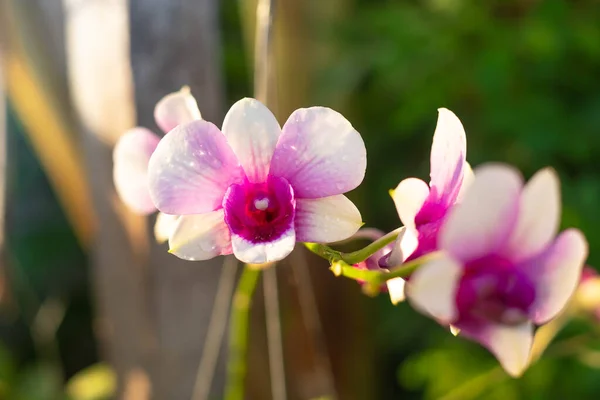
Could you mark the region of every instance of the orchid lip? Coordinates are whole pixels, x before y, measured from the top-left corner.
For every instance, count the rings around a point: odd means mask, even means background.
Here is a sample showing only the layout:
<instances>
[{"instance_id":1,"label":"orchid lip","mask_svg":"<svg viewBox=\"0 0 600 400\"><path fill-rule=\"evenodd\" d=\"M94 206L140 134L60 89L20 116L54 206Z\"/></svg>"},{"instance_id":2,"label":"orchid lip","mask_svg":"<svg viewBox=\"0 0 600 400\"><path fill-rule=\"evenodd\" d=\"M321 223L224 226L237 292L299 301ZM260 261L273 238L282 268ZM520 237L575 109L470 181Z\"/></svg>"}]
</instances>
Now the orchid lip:
<instances>
[{"instance_id":1,"label":"orchid lip","mask_svg":"<svg viewBox=\"0 0 600 400\"><path fill-rule=\"evenodd\" d=\"M489 256L466 265L465 272L461 279L457 293L456 300L459 312L459 320L474 320L495 322L507 325L518 325L529 319L528 317L530 309L534 302L536 293L535 287L532 281L517 269L511 262L496 256Z\"/></svg>"},{"instance_id":2,"label":"orchid lip","mask_svg":"<svg viewBox=\"0 0 600 400\"><path fill-rule=\"evenodd\" d=\"M252 243L261 243L270 242L278 239L288 231L293 226L295 211L295 201L293 189L286 179L269 175L265 183L252 183L248 181L240 184L232 184L227 190L223 202L225 221L231 233L238 235Z\"/></svg>"}]
</instances>

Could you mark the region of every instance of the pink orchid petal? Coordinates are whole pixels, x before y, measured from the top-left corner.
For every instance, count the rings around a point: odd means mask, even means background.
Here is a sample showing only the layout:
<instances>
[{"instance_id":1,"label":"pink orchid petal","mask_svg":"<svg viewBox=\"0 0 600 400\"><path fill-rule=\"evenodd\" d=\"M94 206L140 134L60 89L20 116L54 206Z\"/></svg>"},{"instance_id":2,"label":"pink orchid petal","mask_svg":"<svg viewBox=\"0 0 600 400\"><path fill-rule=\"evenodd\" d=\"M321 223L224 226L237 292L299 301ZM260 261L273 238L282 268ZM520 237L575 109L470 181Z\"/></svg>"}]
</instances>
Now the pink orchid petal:
<instances>
[{"instance_id":1,"label":"pink orchid petal","mask_svg":"<svg viewBox=\"0 0 600 400\"><path fill-rule=\"evenodd\" d=\"M463 271L463 266L456 261L450 258L442 256L443 257L428 262L421 266L412 274L410 279L405 288L406 294L410 301L412 306L421 312L430 315L445 325L455 321L458 316L458 312L455 300L459 282Z\"/></svg>"},{"instance_id":2,"label":"pink orchid petal","mask_svg":"<svg viewBox=\"0 0 600 400\"><path fill-rule=\"evenodd\" d=\"M160 140L158 136L146 128L137 127L126 132L118 141L113 151L113 178L116 190L120 198L131 210L142 215L154 212L157 209L151 199L148 186L148 163Z\"/></svg>"},{"instance_id":3,"label":"pink orchid petal","mask_svg":"<svg viewBox=\"0 0 600 400\"><path fill-rule=\"evenodd\" d=\"M415 218L430 194L429 186L422 180L415 178L408 178L401 181L396 188L390 192L401 221L406 227L413 228L415 227Z\"/></svg>"},{"instance_id":4,"label":"pink orchid petal","mask_svg":"<svg viewBox=\"0 0 600 400\"><path fill-rule=\"evenodd\" d=\"M448 204L452 204L456 201L463 179L464 166L466 159L466 138L464 129L458 117L448 109L440 108L431 151L431 183L432 193L436 201Z\"/></svg>"},{"instance_id":5,"label":"pink orchid petal","mask_svg":"<svg viewBox=\"0 0 600 400\"><path fill-rule=\"evenodd\" d=\"M207 260L215 257L221 255L231 254L231 241L229 231L224 221L224 214L223 209L203 214L188 215L179 217L178 221L171 233L169 240L169 252L180 258L193 261L200 260Z\"/></svg>"},{"instance_id":6,"label":"pink orchid petal","mask_svg":"<svg viewBox=\"0 0 600 400\"><path fill-rule=\"evenodd\" d=\"M394 278L387 281L386 284L392 305L396 305L404 301L406 297L405 290L406 281L402 278Z\"/></svg>"},{"instance_id":7,"label":"pink orchid petal","mask_svg":"<svg viewBox=\"0 0 600 400\"><path fill-rule=\"evenodd\" d=\"M471 185L475 177L471 165L466 161L463 168L463 181L459 192L457 198L457 202L462 202L466 193Z\"/></svg>"},{"instance_id":8,"label":"pink orchid petal","mask_svg":"<svg viewBox=\"0 0 600 400\"><path fill-rule=\"evenodd\" d=\"M206 121L198 120L183 125L179 125L161 140L150 160L149 167L149 181L150 193L155 204L160 211L170 214L184 215L189 214L200 214L213 211L220 207L226 190L231 184L241 182L244 175L233 152L227 143L225 138L216 126Z\"/></svg>"},{"instance_id":9,"label":"pink orchid petal","mask_svg":"<svg viewBox=\"0 0 600 400\"><path fill-rule=\"evenodd\" d=\"M184 87L180 91L169 94L160 100L155 107L154 112L155 121L162 131L167 133L178 125L201 119L201 114L195 99L191 94L188 87Z\"/></svg>"},{"instance_id":10,"label":"pink orchid petal","mask_svg":"<svg viewBox=\"0 0 600 400\"><path fill-rule=\"evenodd\" d=\"M177 224L179 217L178 215L172 215L159 212L157 215L154 227L154 232L155 240L159 243L163 243L168 240L170 236Z\"/></svg>"},{"instance_id":11,"label":"pink orchid petal","mask_svg":"<svg viewBox=\"0 0 600 400\"><path fill-rule=\"evenodd\" d=\"M283 127L282 134L273 155L270 171L272 175L286 178L294 189L297 198L320 198L344 193L357 187L363 180L366 168L366 150L361 136L342 115L328 108L322 107L313 107L294 111Z\"/></svg>"},{"instance_id":12,"label":"pink orchid petal","mask_svg":"<svg viewBox=\"0 0 600 400\"><path fill-rule=\"evenodd\" d=\"M399 234L387 259L386 264L389 268L400 266L417 248L419 243L418 238L418 231L415 229L405 228Z\"/></svg>"},{"instance_id":13,"label":"pink orchid petal","mask_svg":"<svg viewBox=\"0 0 600 400\"><path fill-rule=\"evenodd\" d=\"M536 296L534 304L531 306L533 319L536 324L542 324L553 318L564 308L576 289L580 279L583 266L588 254L588 244L583 234L578 229L568 229L561 233L547 251L537 259L527 263L523 268L536 285Z\"/></svg>"},{"instance_id":14,"label":"pink orchid petal","mask_svg":"<svg viewBox=\"0 0 600 400\"><path fill-rule=\"evenodd\" d=\"M518 171L508 166L496 164L491 164L478 168L475 172L475 178L462 203L458 204L451 209L447 221L441 229L439 241L441 249L448 251L456 258L464 262L468 262L498 251L504 246L516 222L520 195L522 188L522 179Z\"/></svg>"},{"instance_id":15,"label":"pink orchid petal","mask_svg":"<svg viewBox=\"0 0 600 400\"><path fill-rule=\"evenodd\" d=\"M295 232L293 227L292 227L278 238L269 242L263 242L253 243L236 234L232 234L232 243L233 253L237 259L245 263L256 264L278 261L289 255L294 248L296 241Z\"/></svg>"},{"instance_id":16,"label":"pink orchid petal","mask_svg":"<svg viewBox=\"0 0 600 400\"><path fill-rule=\"evenodd\" d=\"M529 364L531 348L533 343L533 325L529 320L518 325L507 325L490 323L478 326L458 326L461 336L468 337L480 343L493 353L507 373L513 377L517 377L521 376Z\"/></svg>"},{"instance_id":17,"label":"pink orchid petal","mask_svg":"<svg viewBox=\"0 0 600 400\"><path fill-rule=\"evenodd\" d=\"M297 199L296 204L296 210L295 225L297 240L301 242L328 243L334 242L346 239L355 234L363 224L361 214L353 202L343 195L336 195L317 199Z\"/></svg>"},{"instance_id":18,"label":"pink orchid petal","mask_svg":"<svg viewBox=\"0 0 600 400\"><path fill-rule=\"evenodd\" d=\"M519 214L516 225L509 239L507 246L507 254L511 254L511 259L515 261L524 260L537 254L548 246L556 235L560 221L560 194L559 179L554 170L547 168L536 173L526 185L521 196Z\"/></svg>"},{"instance_id":19,"label":"pink orchid petal","mask_svg":"<svg viewBox=\"0 0 600 400\"><path fill-rule=\"evenodd\" d=\"M259 183L265 182L269 173L269 168L274 150L281 133L281 129L275 117L269 109L257 100L249 98L245 98L235 103L230 109L224 119L222 131L241 164L250 182Z\"/></svg>"}]
</instances>

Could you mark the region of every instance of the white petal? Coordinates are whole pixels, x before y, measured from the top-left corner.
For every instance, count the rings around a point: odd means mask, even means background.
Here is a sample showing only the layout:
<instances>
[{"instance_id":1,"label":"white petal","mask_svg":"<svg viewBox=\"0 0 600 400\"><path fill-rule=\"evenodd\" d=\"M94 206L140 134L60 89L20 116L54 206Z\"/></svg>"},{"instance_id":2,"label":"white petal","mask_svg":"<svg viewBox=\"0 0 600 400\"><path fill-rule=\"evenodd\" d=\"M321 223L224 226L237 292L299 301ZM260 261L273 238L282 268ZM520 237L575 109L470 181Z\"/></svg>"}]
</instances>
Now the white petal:
<instances>
[{"instance_id":1,"label":"white petal","mask_svg":"<svg viewBox=\"0 0 600 400\"><path fill-rule=\"evenodd\" d=\"M150 194L154 203L160 211L170 214L184 215L191 214L200 214L213 211L221 207L222 201L227 188L232 184L241 182L244 175L236 157L218 128L211 123L203 120L199 120L178 126L161 140L149 162L148 175Z\"/></svg>"},{"instance_id":2,"label":"white petal","mask_svg":"<svg viewBox=\"0 0 600 400\"><path fill-rule=\"evenodd\" d=\"M160 100L155 107L154 112L155 122L166 134L178 125L201 119L201 114L195 99L191 94L188 87L184 87L180 91L169 94Z\"/></svg>"},{"instance_id":3,"label":"white petal","mask_svg":"<svg viewBox=\"0 0 600 400\"><path fill-rule=\"evenodd\" d=\"M406 297L405 294L405 287L406 281L402 278L394 278L386 282L386 283L392 305L396 305L404 301Z\"/></svg>"},{"instance_id":4,"label":"white petal","mask_svg":"<svg viewBox=\"0 0 600 400\"><path fill-rule=\"evenodd\" d=\"M461 329L460 336L466 336L476 340L486 347L493 353L507 373L515 378L521 376L529 364L531 348L533 343L533 325L529 320L519 325L515 325L511 326L498 324L488 324L476 330L466 329Z\"/></svg>"},{"instance_id":5,"label":"white petal","mask_svg":"<svg viewBox=\"0 0 600 400\"><path fill-rule=\"evenodd\" d=\"M299 109L293 112L283 127L281 136L274 153L270 171L272 175L287 179L294 189L296 198L320 198L345 193L357 187L363 180L366 168L366 151L364 143L360 135L342 115L328 108L322 107L313 107L305 109Z\"/></svg>"},{"instance_id":6,"label":"white petal","mask_svg":"<svg viewBox=\"0 0 600 400\"><path fill-rule=\"evenodd\" d=\"M231 254L231 241L229 231L224 221L224 214L222 209L204 214L188 215L180 217L169 239L169 252L180 258L193 261L210 259L220 255Z\"/></svg>"},{"instance_id":7,"label":"white petal","mask_svg":"<svg viewBox=\"0 0 600 400\"><path fill-rule=\"evenodd\" d=\"M507 250L515 261L524 260L537 254L549 245L558 230L560 219L560 194L559 179L553 169L547 168L536 173L526 185L521 196L519 214L516 225L509 239Z\"/></svg>"},{"instance_id":8,"label":"white petal","mask_svg":"<svg viewBox=\"0 0 600 400\"><path fill-rule=\"evenodd\" d=\"M157 215L154 227L154 232L155 238L158 243L162 243L168 240L176 225L178 221L179 215L172 215L159 212Z\"/></svg>"},{"instance_id":9,"label":"white petal","mask_svg":"<svg viewBox=\"0 0 600 400\"><path fill-rule=\"evenodd\" d=\"M568 229L560 234L546 252L537 259L527 264L524 268L531 280L535 283L536 291L535 301L531 308L533 312L532 318L536 324L542 324L553 318L564 308L576 289L580 279L583 266L588 254L588 245L584 235L577 229Z\"/></svg>"},{"instance_id":10,"label":"white petal","mask_svg":"<svg viewBox=\"0 0 600 400\"><path fill-rule=\"evenodd\" d=\"M120 137L113 151L113 179L117 193L122 201L133 211L140 214L148 214L157 210L151 199L148 184L148 167L149 161L159 142L160 138L152 132L145 128L138 127L130 130Z\"/></svg>"},{"instance_id":11,"label":"white petal","mask_svg":"<svg viewBox=\"0 0 600 400\"><path fill-rule=\"evenodd\" d=\"M328 243L334 242L348 238L356 233L363 223L362 222L361 214L352 201L342 194L333 196L316 199L297 199L296 204L295 227L297 240L301 242Z\"/></svg>"},{"instance_id":12,"label":"white petal","mask_svg":"<svg viewBox=\"0 0 600 400\"><path fill-rule=\"evenodd\" d=\"M275 117L269 109L257 100L250 98L244 98L233 105L225 116L222 131L241 164L248 178L252 182L262 183L266 180L274 150L281 133L281 129Z\"/></svg>"},{"instance_id":13,"label":"white petal","mask_svg":"<svg viewBox=\"0 0 600 400\"><path fill-rule=\"evenodd\" d=\"M440 248L449 252L456 258L464 262L470 261L498 251L503 248L516 223L522 183L522 179L518 171L508 166L495 164L491 164L476 169L475 178L463 201L452 208L440 234Z\"/></svg>"},{"instance_id":14,"label":"white petal","mask_svg":"<svg viewBox=\"0 0 600 400\"><path fill-rule=\"evenodd\" d=\"M408 178L400 182L396 188L390 192L401 221L407 228L415 228L415 218L429 195L430 191L429 186L422 180L415 178Z\"/></svg>"},{"instance_id":15,"label":"white petal","mask_svg":"<svg viewBox=\"0 0 600 400\"><path fill-rule=\"evenodd\" d=\"M435 198L439 201L443 199L447 199L443 204L453 204L456 200L463 178L464 169L466 158L466 137L464 129L458 117L448 109L440 108L431 151L431 185Z\"/></svg>"},{"instance_id":16,"label":"white petal","mask_svg":"<svg viewBox=\"0 0 600 400\"><path fill-rule=\"evenodd\" d=\"M388 267L392 268L400 266L418 247L418 231L415 229L404 228L399 234L394 244L386 263Z\"/></svg>"},{"instance_id":17,"label":"white petal","mask_svg":"<svg viewBox=\"0 0 600 400\"><path fill-rule=\"evenodd\" d=\"M463 170L463 181L457 198L457 202L461 202L463 200L466 193L468 189L472 184L475 177L471 165L466 161Z\"/></svg>"},{"instance_id":18,"label":"white petal","mask_svg":"<svg viewBox=\"0 0 600 400\"><path fill-rule=\"evenodd\" d=\"M252 264L260 264L270 262L278 261L289 255L294 248L296 240L294 229L292 227L276 240L270 242L256 243L251 242L238 235L232 235L232 246L235 257L242 262Z\"/></svg>"},{"instance_id":19,"label":"white petal","mask_svg":"<svg viewBox=\"0 0 600 400\"><path fill-rule=\"evenodd\" d=\"M447 324L454 322L457 317L458 311L456 307L456 294L463 269L462 265L451 259L446 257L442 257L428 262L421 266L412 274L410 279L406 286L406 293L412 305L421 312L430 315L442 323Z\"/></svg>"}]
</instances>

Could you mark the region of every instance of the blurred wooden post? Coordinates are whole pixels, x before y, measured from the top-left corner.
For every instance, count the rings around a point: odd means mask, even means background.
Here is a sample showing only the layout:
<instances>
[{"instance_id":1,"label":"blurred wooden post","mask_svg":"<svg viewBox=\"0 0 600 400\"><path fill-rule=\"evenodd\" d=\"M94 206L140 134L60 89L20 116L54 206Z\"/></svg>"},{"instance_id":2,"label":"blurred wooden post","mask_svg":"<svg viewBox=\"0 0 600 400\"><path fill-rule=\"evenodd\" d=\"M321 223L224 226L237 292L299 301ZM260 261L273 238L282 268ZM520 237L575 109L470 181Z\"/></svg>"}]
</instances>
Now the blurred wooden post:
<instances>
[{"instance_id":1,"label":"blurred wooden post","mask_svg":"<svg viewBox=\"0 0 600 400\"><path fill-rule=\"evenodd\" d=\"M5 258L4 242L5 236L5 210L6 188L6 148L7 138L6 101L5 78L3 70L3 57L5 41L3 36L4 32L0 31L0 304L3 304L6 297L6 292L7 288L6 281Z\"/></svg>"},{"instance_id":2,"label":"blurred wooden post","mask_svg":"<svg viewBox=\"0 0 600 400\"><path fill-rule=\"evenodd\" d=\"M136 90L135 95L139 124L158 131L153 118L153 110L157 101L167 93L179 90L184 85L188 85L196 98L203 118L220 126L224 116L223 103L224 93L220 52L221 44L219 29L218 0L130 0L131 63ZM150 250L150 268L152 276L155 323L160 346L158 368L162 391L155 397L161 399L190 399L212 308L222 264L222 258L204 262L190 262L181 260L167 253L166 247L152 244ZM224 368L221 363L215 376L210 398L221 398Z\"/></svg>"},{"instance_id":3,"label":"blurred wooden post","mask_svg":"<svg viewBox=\"0 0 600 400\"><path fill-rule=\"evenodd\" d=\"M129 54L129 28L127 0L87 1L63 0L65 19L65 37L70 91L81 126L89 179L92 189L93 205L101 222L94 241L92 251L92 274L97 306L97 330L105 355L115 368L119 379L119 398L132 399L149 399L156 390L156 366L158 342L153 317L150 278L147 263L147 239L145 219L130 214L117 199L112 182L112 147L121 133L135 125L135 114L133 102L133 85Z\"/></svg>"},{"instance_id":4,"label":"blurred wooden post","mask_svg":"<svg viewBox=\"0 0 600 400\"><path fill-rule=\"evenodd\" d=\"M72 96L83 127L88 169L97 213L101 222L94 249L94 275L104 348L110 360L115 366L121 382L121 395L128 399L190 399L220 270L221 259L203 263L184 262L167 253L165 246L154 246L144 219L129 214L116 199L112 182L111 146L125 130L137 124L158 130L153 120L153 106L164 95L188 84L197 98L204 118L220 124L222 117L222 87L218 52L219 48L217 0L183 0L175 1L139 0L111 0L97 1L63 0L65 7L67 55ZM136 107L140 118L136 121Z\"/></svg>"}]
</instances>

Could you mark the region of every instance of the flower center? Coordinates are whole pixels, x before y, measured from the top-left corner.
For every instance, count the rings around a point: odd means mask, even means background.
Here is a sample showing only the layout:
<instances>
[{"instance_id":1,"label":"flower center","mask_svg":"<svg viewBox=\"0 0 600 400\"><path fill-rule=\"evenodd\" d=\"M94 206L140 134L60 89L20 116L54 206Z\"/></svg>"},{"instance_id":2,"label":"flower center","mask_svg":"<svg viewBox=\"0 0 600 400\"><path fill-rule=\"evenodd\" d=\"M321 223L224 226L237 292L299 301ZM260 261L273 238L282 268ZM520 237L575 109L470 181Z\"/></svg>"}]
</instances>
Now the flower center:
<instances>
[{"instance_id":1,"label":"flower center","mask_svg":"<svg viewBox=\"0 0 600 400\"><path fill-rule=\"evenodd\" d=\"M254 202L254 207L258 210L259 210L263 211L267 209L269 205L269 199L265 197L266 198L255 199Z\"/></svg>"},{"instance_id":2,"label":"flower center","mask_svg":"<svg viewBox=\"0 0 600 400\"><path fill-rule=\"evenodd\" d=\"M236 234L253 243L269 242L278 238L291 228L293 228L293 223L295 211L295 200L292 187L284 178L273 177L269 176L265 183L255 183L245 182L241 184L233 184L228 188L223 201L223 205L225 216L225 221L232 233Z\"/></svg>"},{"instance_id":3,"label":"flower center","mask_svg":"<svg viewBox=\"0 0 600 400\"><path fill-rule=\"evenodd\" d=\"M465 273L461 279L456 299L461 320L468 320L491 321L509 325L519 324L528 318L528 311L535 299L535 287L529 278L516 269L514 265L509 261L496 256L492 256L467 264Z\"/></svg>"}]
</instances>

